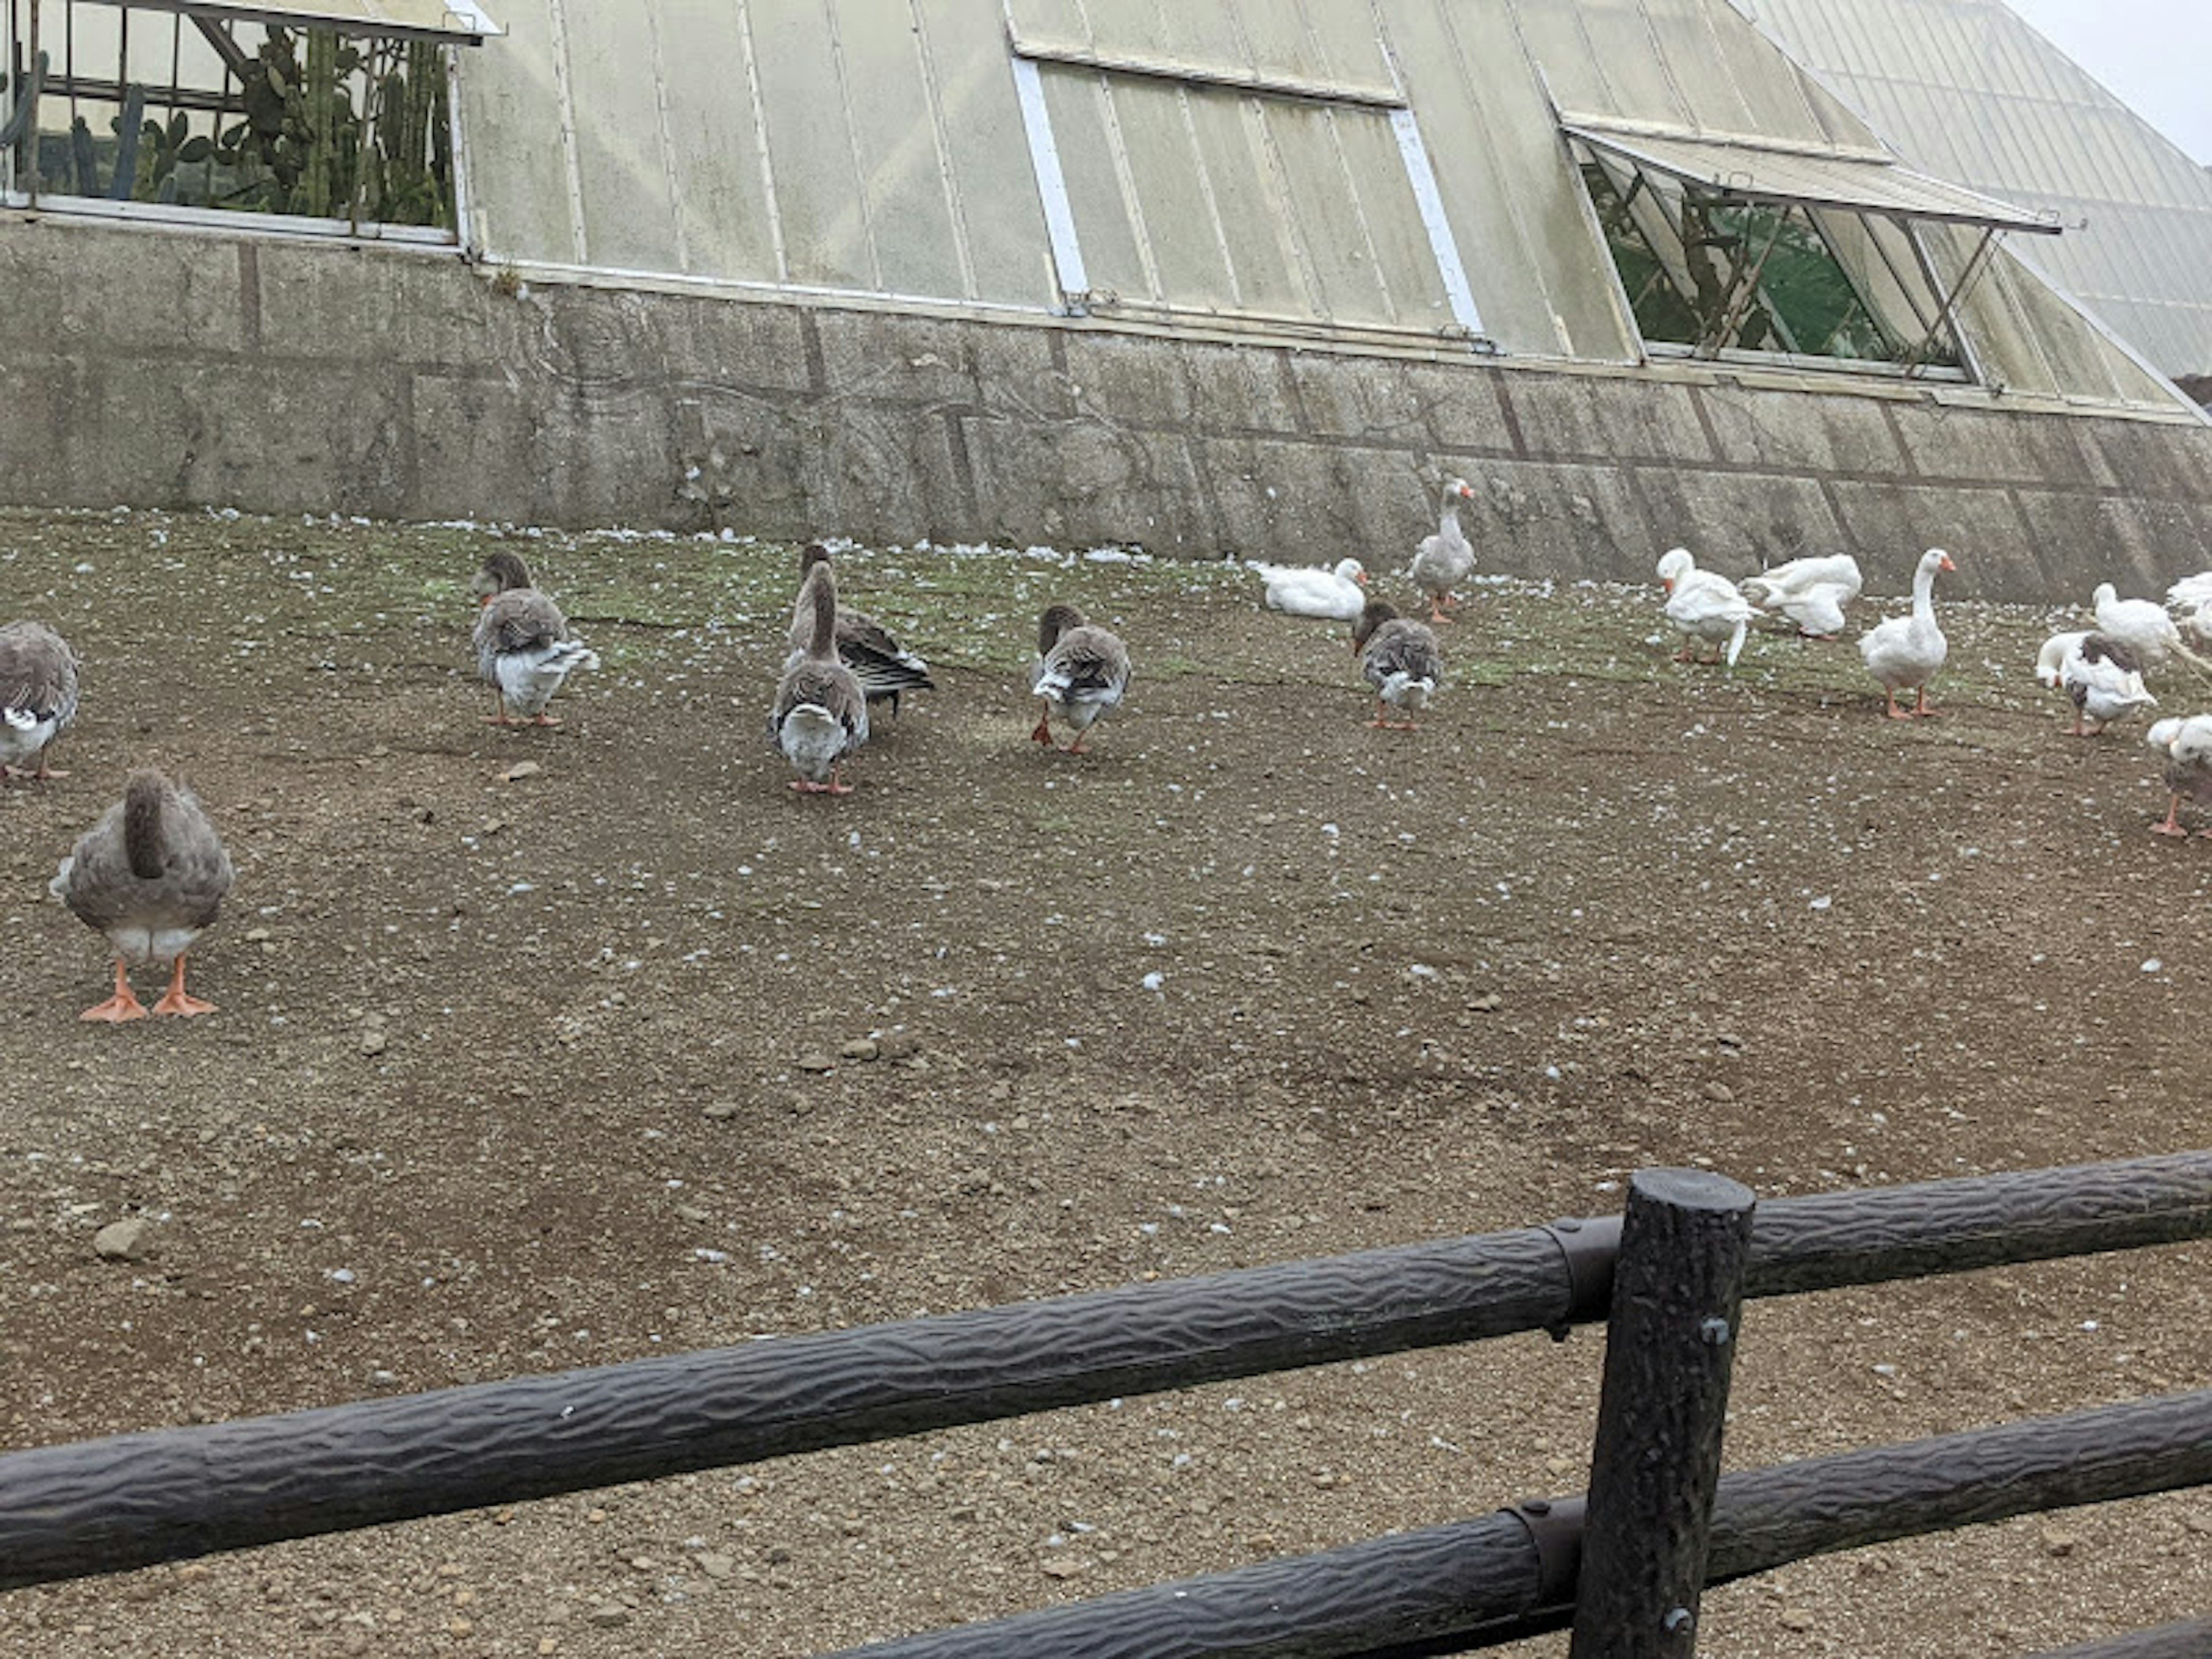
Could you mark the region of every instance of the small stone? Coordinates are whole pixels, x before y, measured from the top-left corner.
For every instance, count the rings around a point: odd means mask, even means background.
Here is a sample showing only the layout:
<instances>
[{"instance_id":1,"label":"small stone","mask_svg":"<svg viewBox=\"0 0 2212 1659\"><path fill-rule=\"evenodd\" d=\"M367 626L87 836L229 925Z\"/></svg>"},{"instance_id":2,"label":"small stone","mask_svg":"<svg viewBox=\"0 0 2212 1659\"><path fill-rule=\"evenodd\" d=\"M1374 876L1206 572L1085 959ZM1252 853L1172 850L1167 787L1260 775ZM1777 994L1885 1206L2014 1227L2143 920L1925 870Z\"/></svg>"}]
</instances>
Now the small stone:
<instances>
[{"instance_id":1,"label":"small stone","mask_svg":"<svg viewBox=\"0 0 2212 1659\"><path fill-rule=\"evenodd\" d=\"M827 1055L817 1051L811 1051L798 1057L794 1063L798 1070L812 1073L827 1073L834 1069L835 1062Z\"/></svg>"},{"instance_id":2,"label":"small stone","mask_svg":"<svg viewBox=\"0 0 2212 1659\"><path fill-rule=\"evenodd\" d=\"M733 1574L736 1565L734 1559L729 1555L714 1553L705 1553L695 1557L698 1570L709 1578L719 1580L727 1579Z\"/></svg>"},{"instance_id":3,"label":"small stone","mask_svg":"<svg viewBox=\"0 0 2212 1659\"><path fill-rule=\"evenodd\" d=\"M1737 1049L1742 1048L1744 1045L1741 1036L1730 1031L1724 1030L1716 1033L1716 1041L1723 1046Z\"/></svg>"},{"instance_id":4,"label":"small stone","mask_svg":"<svg viewBox=\"0 0 2212 1659\"><path fill-rule=\"evenodd\" d=\"M1779 1621L1784 1628L1795 1632L1807 1632L1815 1628L1816 1621L1812 1613L1802 1608L1785 1607L1779 1616Z\"/></svg>"},{"instance_id":5,"label":"small stone","mask_svg":"<svg viewBox=\"0 0 2212 1659\"><path fill-rule=\"evenodd\" d=\"M384 1053L388 1046L388 1039L386 1033L380 1030L371 1030L364 1032L360 1043L361 1051L364 1055L374 1056Z\"/></svg>"},{"instance_id":6,"label":"small stone","mask_svg":"<svg viewBox=\"0 0 2212 1659\"><path fill-rule=\"evenodd\" d=\"M1703 1094L1706 1100L1717 1103L1731 1103L1735 1099L1734 1092L1726 1085L1717 1081L1712 1081L1704 1085Z\"/></svg>"},{"instance_id":7,"label":"small stone","mask_svg":"<svg viewBox=\"0 0 2212 1659\"><path fill-rule=\"evenodd\" d=\"M1062 1557L1049 1559L1042 1564L1041 1571L1046 1575L1059 1579L1066 1579L1077 1575L1082 1569L1082 1563Z\"/></svg>"},{"instance_id":8,"label":"small stone","mask_svg":"<svg viewBox=\"0 0 2212 1659\"><path fill-rule=\"evenodd\" d=\"M609 1627L622 1626L629 1622L630 1616L629 1610L617 1603L604 1602L593 1606L587 1616L590 1623L595 1626Z\"/></svg>"},{"instance_id":9,"label":"small stone","mask_svg":"<svg viewBox=\"0 0 2212 1659\"><path fill-rule=\"evenodd\" d=\"M143 1218L131 1217L109 1224L98 1231L92 1243L96 1255L103 1260L132 1261L140 1261L145 1253L147 1239L152 1224Z\"/></svg>"},{"instance_id":10,"label":"small stone","mask_svg":"<svg viewBox=\"0 0 2212 1659\"><path fill-rule=\"evenodd\" d=\"M739 1108L736 1103L728 1101L714 1101L702 1109L702 1116L708 1120L719 1121L731 1120L738 1115Z\"/></svg>"},{"instance_id":11,"label":"small stone","mask_svg":"<svg viewBox=\"0 0 2212 1659\"><path fill-rule=\"evenodd\" d=\"M919 1037L910 1031L896 1030L883 1034L875 1040L880 1058L893 1060L909 1059L919 1053L921 1046Z\"/></svg>"},{"instance_id":12,"label":"small stone","mask_svg":"<svg viewBox=\"0 0 2212 1659\"><path fill-rule=\"evenodd\" d=\"M1502 1005L1502 999L1496 992L1486 992L1473 998L1466 1005L1470 1011L1479 1012L1489 1012L1497 1011Z\"/></svg>"},{"instance_id":13,"label":"small stone","mask_svg":"<svg viewBox=\"0 0 2212 1659\"><path fill-rule=\"evenodd\" d=\"M2045 1528L2042 1536L2043 1547L2048 1554L2056 1558L2063 1558L2073 1554L2080 1545L2080 1536L2076 1534L2059 1528Z\"/></svg>"},{"instance_id":14,"label":"small stone","mask_svg":"<svg viewBox=\"0 0 2212 1659\"><path fill-rule=\"evenodd\" d=\"M249 943L265 943L271 938L270 930L261 926L247 930L244 936L245 940Z\"/></svg>"},{"instance_id":15,"label":"small stone","mask_svg":"<svg viewBox=\"0 0 2212 1659\"><path fill-rule=\"evenodd\" d=\"M880 1045L874 1038L862 1037L846 1042L840 1048L840 1055L846 1060L866 1062L878 1060L880 1053Z\"/></svg>"},{"instance_id":16,"label":"small stone","mask_svg":"<svg viewBox=\"0 0 2212 1659\"><path fill-rule=\"evenodd\" d=\"M538 763L532 761L521 761L511 766L500 775L503 781L513 782L538 775L544 769Z\"/></svg>"},{"instance_id":17,"label":"small stone","mask_svg":"<svg viewBox=\"0 0 2212 1659\"><path fill-rule=\"evenodd\" d=\"M703 1224L710 1219L709 1212L697 1206L686 1205L678 1206L676 1212L679 1219L692 1224Z\"/></svg>"}]
</instances>

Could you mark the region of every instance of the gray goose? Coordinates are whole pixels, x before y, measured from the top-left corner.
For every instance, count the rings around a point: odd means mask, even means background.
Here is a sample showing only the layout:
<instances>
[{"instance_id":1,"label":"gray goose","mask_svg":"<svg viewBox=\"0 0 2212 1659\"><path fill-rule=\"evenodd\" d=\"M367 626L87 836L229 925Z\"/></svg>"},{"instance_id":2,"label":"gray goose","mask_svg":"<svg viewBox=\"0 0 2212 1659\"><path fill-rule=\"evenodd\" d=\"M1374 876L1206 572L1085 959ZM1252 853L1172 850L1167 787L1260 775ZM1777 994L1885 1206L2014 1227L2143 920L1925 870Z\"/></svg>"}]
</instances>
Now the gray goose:
<instances>
[{"instance_id":1,"label":"gray goose","mask_svg":"<svg viewBox=\"0 0 2212 1659\"><path fill-rule=\"evenodd\" d=\"M185 954L202 931L214 923L234 881L234 870L215 829L190 791L173 782L157 769L143 769L131 774L123 799L109 808L63 861L49 888L82 922L106 935L116 955L114 994L82 1014L83 1019L116 1023L144 1018L148 1011L133 995L127 974L131 963L149 962L173 964L168 990L152 1007L155 1014L191 1016L214 1012L215 1006L185 992Z\"/></svg>"},{"instance_id":2,"label":"gray goose","mask_svg":"<svg viewBox=\"0 0 2212 1659\"><path fill-rule=\"evenodd\" d=\"M1066 753L1086 753L1085 734L1097 720L1115 708L1121 700L1131 676L1130 657L1122 641L1109 629L1090 624L1073 605L1055 603L1041 614L1038 627L1038 658L1031 671L1031 689L1046 704L1032 735L1033 740L1060 749L1050 729L1055 718L1073 732L1073 741L1064 746Z\"/></svg>"},{"instance_id":3,"label":"gray goose","mask_svg":"<svg viewBox=\"0 0 2212 1659\"><path fill-rule=\"evenodd\" d=\"M0 627L0 781L21 777L41 782L69 775L50 767L50 748L74 718L78 704L77 659L64 639L40 623L17 620ZM38 763L34 771L27 767L34 757Z\"/></svg>"},{"instance_id":4,"label":"gray goose","mask_svg":"<svg viewBox=\"0 0 2212 1659\"><path fill-rule=\"evenodd\" d=\"M565 617L551 599L534 587L524 562L510 551L497 550L488 556L471 584L481 606L472 638L481 677L494 687L497 707L489 724L556 726L562 721L543 711L573 669L600 667L597 654L569 635Z\"/></svg>"},{"instance_id":5,"label":"gray goose","mask_svg":"<svg viewBox=\"0 0 2212 1659\"><path fill-rule=\"evenodd\" d=\"M905 647L872 616L840 605L836 615L835 643L837 657L857 678L870 704L888 700L892 715L897 716L903 692L936 689L925 660ZM795 606L790 637L790 652L794 658L805 652L812 626L811 612L804 603ZM817 566L832 561L829 550L819 543L809 544L801 556L801 583Z\"/></svg>"},{"instance_id":6,"label":"gray goose","mask_svg":"<svg viewBox=\"0 0 2212 1659\"><path fill-rule=\"evenodd\" d=\"M1431 598L1431 623L1446 619L1457 601L1454 591L1471 576L1475 564L1474 550L1461 528L1458 514L1462 502L1474 501L1475 493L1464 479L1453 477L1444 486L1438 531L1421 542L1406 574Z\"/></svg>"},{"instance_id":7,"label":"gray goose","mask_svg":"<svg viewBox=\"0 0 2212 1659\"><path fill-rule=\"evenodd\" d=\"M799 774L790 787L805 793L846 794L852 788L837 779L838 763L867 741L869 730L866 696L859 679L838 658L836 645L837 609L835 575L826 559L811 565L800 592L799 605L811 622L805 646L785 665L769 720L769 738Z\"/></svg>"},{"instance_id":8,"label":"gray goose","mask_svg":"<svg viewBox=\"0 0 2212 1659\"><path fill-rule=\"evenodd\" d=\"M1413 714L1425 708L1443 681L1442 654L1432 628L1400 616L1394 606L1379 599L1369 600L1352 632L1352 650L1359 656L1363 675L1375 690L1378 701L1376 715L1369 724L1382 729L1414 730ZM1404 713L1402 720L1389 717L1393 707Z\"/></svg>"}]
</instances>

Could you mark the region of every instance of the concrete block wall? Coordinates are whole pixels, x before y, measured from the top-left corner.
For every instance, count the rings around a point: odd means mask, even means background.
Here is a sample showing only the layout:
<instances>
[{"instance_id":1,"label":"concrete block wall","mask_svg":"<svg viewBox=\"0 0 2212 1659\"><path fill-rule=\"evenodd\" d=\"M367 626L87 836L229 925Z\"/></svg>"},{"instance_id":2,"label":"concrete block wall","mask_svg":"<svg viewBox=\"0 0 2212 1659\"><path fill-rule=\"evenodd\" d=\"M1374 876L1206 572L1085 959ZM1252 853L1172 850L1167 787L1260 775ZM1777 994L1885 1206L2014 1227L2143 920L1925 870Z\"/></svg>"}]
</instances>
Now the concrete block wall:
<instances>
[{"instance_id":1,"label":"concrete block wall","mask_svg":"<svg viewBox=\"0 0 2212 1659\"><path fill-rule=\"evenodd\" d=\"M1414 360L1133 334L1066 322L989 322L864 308L531 283L517 295L450 255L0 214L0 501L20 505L136 506L744 532L785 538L837 532L874 542L1137 543L1174 556L1400 563L1430 526L1438 480L1462 472L1479 493L1466 521L1489 570L1649 580L1658 553L1680 542L1729 572L1808 551L1854 551L1876 592L1900 592L1922 548L1944 544L1961 563L1954 592L2075 603L2100 579L2142 594L2212 564L2212 428L1881 387L1779 388L1732 374Z\"/></svg>"}]
</instances>

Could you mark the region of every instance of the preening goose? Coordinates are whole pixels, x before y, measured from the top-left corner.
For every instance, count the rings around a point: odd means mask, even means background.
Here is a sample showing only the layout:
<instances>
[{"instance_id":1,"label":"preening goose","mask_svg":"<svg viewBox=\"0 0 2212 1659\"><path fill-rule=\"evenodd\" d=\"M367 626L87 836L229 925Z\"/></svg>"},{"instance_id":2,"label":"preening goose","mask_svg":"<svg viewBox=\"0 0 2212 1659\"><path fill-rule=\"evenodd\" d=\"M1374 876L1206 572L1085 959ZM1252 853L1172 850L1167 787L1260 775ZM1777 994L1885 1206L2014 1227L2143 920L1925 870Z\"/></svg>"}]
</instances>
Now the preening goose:
<instances>
[{"instance_id":1,"label":"preening goose","mask_svg":"<svg viewBox=\"0 0 2212 1659\"><path fill-rule=\"evenodd\" d=\"M173 963L169 987L151 1010L155 1014L191 1016L214 1012L215 1005L188 995L185 989L185 954L202 931L214 923L234 881L233 867L215 829L191 793L154 769L131 773L122 800L109 808L63 861L49 888L82 922L106 935L116 955L114 995L82 1014L86 1020L117 1023L144 1018L148 1011L132 994L127 973L131 963L148 962Z\"/></svg>"},{"instance_id":2,"label":"preening goose","mask_svg":"<svg viewBox=\"0 0 2212 1659\"><path fill-rule=\"evenodd\" d=\"M1254 567L1264 578L1263 604L1268 608L1294 615L1339 620L1356 619L1365 600L1368 578L1359 560L1346 557L1330 568L1254 563Z\"/></svg>"},{"instance_id":3,"label":"preening goose","mask_svg":"<svg viewBox=\"0 0 2212 1659\"><path fill-rule=\"evenodd\" d=\"M1778 611L1796 623L1802 635L1832 640L1844 626L1844 606L1862 592L1863 576L1855 557L1846 554L1791 560L1744 579L1740 586L1747 598L1765 609Z\"/></svg>"},{"instance_id":4,"label":"preening goose","mask_svg":"<svg viewBox=\"0 0 2212 1659\"><path fill-rule=\"evenodd\" d=\"M1088 623L1074 605L1055 604L1041 613L1038 627L1038 658L1031 671L1031 688L1046 705L1031 735L1036 741L1060 748L1050 730L1054 719L1073 731L1073 741L1064 746L1067 753L1087 753L1084 735L1097 720L1119 705L1131 676L1130 659L1125 644L1110 630Z\"/></svg>"},{"instance_id":5,"label":"preening goose","mask_svg":"<svg viewBox=\"0 0 2212 1659\"><path fill-rule=\"evenodd\" d=\"M1455 590L1464 584L1472 574L1475 562L1474 550L1459 525L1459 513L1462 503L1474 501L1475 493L1463 478L1453 477L1444 484L1438 531L1421 541L1407 573L1419 588L1430 597L1431 623L1446 619L1449 611L1457 604Z\"/></svg>"},{"instance_id":6,"label":"preening goose","mask_svg":"<svg viewBox=\"0 0 2212 1659\"><path fill-rule=\"evenodd\" d=\"M1750 622L1759 611L1730 581L1715 573L1699 570L1686 548L1671 549L1660 561L1656 569L1667 594L1664 612L1685 641L1675 659L1682 661L1701 661L1704 644L1715 646L1714 661L1734 666L1741 653Z\"/></svg>"},{"instance_id":7,"label":"preening goose","mask_svg":"<svg viewBox=\"0 0 2212 1659\"><path fill-rule=\"evenodd\" d=\"M1932 602L1932 586L1938 572L1956 570L1955 564L1943 550L1931 549L1923 555L1917 568L1912 592L1912 608L1909 616L1887 619L1860 637L1859 645L1869 672L1887 693L1887 714L1893 719L1933 714L1926 702L1926 684L1944 665L1948 645L1936 621ZM1915 706L1910 712L1899 708L1896 695L1907 689L1917 692Z\"/></svg>"},{"instance_id":8,"label":"preening goose","mask_svg":"<svg viewBox=\"0 0 2212 1659\"><path fill-rule=\"evenodd\" d=\"M2150 600L2119 599L2112 583L2100 584L2092 594L2098 631L2132 652L2145 673L2155 673L2172 658L2179 658L2201 674L2212 676L2212 665L2187 647L2172 617L2159 605Z\"/></svg>"},{"instance_id":9,"label":"preening goose","mask_svg":"<svg viewBox=\"0 0 2212 1659\"><path fill-rule=\"evenodd\" d=\"M2189 832L2179 821L2179 808L2185 795L2201 808L2212 809L2212 714L2187 717L2169 717L2153 723L2146 735L2146 743L2164 758L2164 779L2172 793L2167 817L2151 828L2157 833L2177 837L2185 837ZM2200 832L2212 837L2212 827Z\"/></svg>"},{"instance_id":10,"label":"preening goose","mask_svg":"<svg viewBox=\"0 0 2212 1659\"><path fill-rule=\"evenodd\" d=\"M2073 736L2096 736L2112 721L2140 708L2155 706L2157 699L2147 690L2137 659L2124 647L2102 635L2092 633L2063 658L2059 681L2075 709ZM2084 720L2095 722L2094 727L2085 726Z\"/></svg>"},{"instance_id":11,"label":"preening goose","mask_svg":"<svg viewBox=\"0 0 2212 1659\"><path fill-rule=\"evenodd\" d=\"M2038 680L2048 689L2063 691L2063 671L2066 659L2077 651L2091 635L2091 630L2069 630L2054 634L2046 640L2039 650L2036 671Z\"/></svg>"},{"instance_id":12,"label":"preening goose","mask_svg":"<svg viewBox=\"0 0 2212 1659\"><path fill-rule=\"evenodd\" d=\"M2166 605L2180 617L2182 625L2195 634L2200 642L2212 647L2212 570L2182 579L2168 587Z\"/></svg>"},{"instance_id":13,"label":"preening goose","mask_svg":"<svg viewBox=\"0 0 2212 1659\"><path fill-rule=\"evenodd\" d=\"M1371 726L1386 729L1414 730L1414 714L1425 708L1442 684L1443 663L1437 636L1429 626L1399 616L1394 606L1379 599L1370 600L1352 629L1352 647L1360 660L1363 675L1374 689L1379 703ZM1405 718L1393 720L1389 713L1395 707Z\"/></svg>"},{"instance_id":14,"label":"preening goose","mask_svg":"<svg viewBox=\"0 0 2212 1659\"><path fill-rule=\"evenodd\" d=\"M544 711L568 674L577 668L601 666L596 653L569 635L564 616L550 597L534 587L524 562L513 553L500 549L489 555L471 584L481 607L472 636L481 676L495 691L496 712L486 720L501 726L562 724Z\"/></svg>"},{"instance_id":15,"label":"preening goose","mask_svg":"<svg viewBox=\"0 0 2212 1659\"><path fill-rule=\"evenodd\" d=\"M835 646L837 657L856 678L870 703L888 701L893 717L897 715L902 694L908 691L936 689L925 660L902 645L873 617L839 604L836 617ZM795 605L790 636L791 656L794 659L805 652L813 625L810 605L803 601ZM819 543L810 544L801 556L801 583L815 566L832 559L827 549Z\"/></svg>"},{"instance_id":16,"label":"preening goose","mask_svg":"<svg viewBox=\"0 0 2212 1659\"><path fill-rule=\"evenodd\" d=\"M798 603L811 622L804 647L787 662L778 684L769 720L769 737L799 775L789 787L803 793L843 794L851 790L837 778L838 763L867 741L869 728L866 696L859 678L839 659L836 641L837 611L836 582L831 563L826 559L811 564Z\"/></svg>"},{"instance_id":17,"label":"preening goose","mask_svg":"<svg viewBox=\"0 0 2212 1659\"><path fill-rule=\"evenodd\" d=\"M72 650L60 636L37 622L16 621L0 627L0 780L26 777L40 782L69 775L51 767L49 749L74 718L78 704L78 662ZM27 769L35 757L36 770Z\"/></svg>"}]
</instances>

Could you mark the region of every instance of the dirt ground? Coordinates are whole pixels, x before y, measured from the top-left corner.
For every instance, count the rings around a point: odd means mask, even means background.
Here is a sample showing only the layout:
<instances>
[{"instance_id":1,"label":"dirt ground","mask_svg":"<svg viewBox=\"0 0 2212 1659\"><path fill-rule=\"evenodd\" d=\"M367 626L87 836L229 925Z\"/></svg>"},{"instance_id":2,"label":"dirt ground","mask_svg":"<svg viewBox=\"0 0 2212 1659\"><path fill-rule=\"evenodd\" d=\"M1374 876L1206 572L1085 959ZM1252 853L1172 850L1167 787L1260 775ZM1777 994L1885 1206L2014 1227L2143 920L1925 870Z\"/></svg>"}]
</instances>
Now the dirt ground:
<instances>
[{"instance_id":1,"label":"dirt ground","mask_svg":"<svg viewBox=\"0 0 2212 1659\"><path fill-rule=\"evenodd\" d=\"M793 549L629 536L514 538L605 664L557 698L558 731L495 732L466 650L467 579L495 532L190 516L0 514L0 612L54 623L84 658L85 703L53 785L0 791L0 1004L9 1013L0 1139L0 1444L15 1447L301 1407L1610 1210L1636 1166L1709 1164L1771 1196L2212 1146L2203 1053L2212 842L2148 834L2166 801L2139 724L2082 743L2030 671L2054 612L1972 604L1972 549L1941 593L1953 654L1933 721L1886 722L1852 647L1760 635L1733 676L1669 662L1656 589L1486 581L1446 631L1453 684L1415 734L1376 732L1340 628L1264 613L1241 569L982 550L853 550L844 593L903 631L939 675L850 767L851 797L799 799L762 734L794 578ZM0 1650L70 1659L185 1655L799 1655L1407 1528L1583 1486L1601 1343L1588 1332L1316 1370L0 1595ZM1754 1304L1737 1358L1728 1460L1736 1468L2212 1384L2203 1246ZM2198 1492L1814 1560L1707 1598L1702 1654L2008 1656L2212 1607L2212 1493ZM106 991L103 945L44 894L56 861L144 759L189 780L218 817L240 879L191 976L218 1015L102 1029L75 1018ZM1138 666L1130 700L1080 759L1031 745L1024 666L1041 605L1067 597L1125 634ZM143 1261L101 1261L94 1233L133 1214L153 1222ZM2212 705L2186 676L2160 684L2169 713Z\"/></svg>"}]
</instances>

